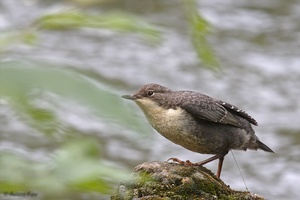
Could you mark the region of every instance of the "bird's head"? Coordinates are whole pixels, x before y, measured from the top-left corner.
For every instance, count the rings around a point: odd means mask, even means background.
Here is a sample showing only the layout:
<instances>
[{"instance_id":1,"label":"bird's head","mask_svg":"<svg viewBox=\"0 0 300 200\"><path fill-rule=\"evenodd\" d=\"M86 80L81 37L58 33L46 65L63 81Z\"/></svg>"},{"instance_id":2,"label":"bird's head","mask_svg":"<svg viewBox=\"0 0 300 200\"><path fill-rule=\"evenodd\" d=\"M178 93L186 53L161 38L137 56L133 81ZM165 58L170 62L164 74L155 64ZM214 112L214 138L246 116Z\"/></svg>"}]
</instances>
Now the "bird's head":
<instances>
[{"instance_id":1,"label":"bird's head","mask_svg":"<svg viewBox=\"0 0 300 200\"><path fill-rule=\"evenodd\" d=\"M153 83L151 84L147 84L143 86L134 93L135 94L129 95L124 95L122 96L123 98L135 101L140 108L144 111L148 111L150 109L154 109L158 107L164 107L163 103L166 103L167 96L173 91L171 90L158 84Z\"/></svg>"}]
</instances>

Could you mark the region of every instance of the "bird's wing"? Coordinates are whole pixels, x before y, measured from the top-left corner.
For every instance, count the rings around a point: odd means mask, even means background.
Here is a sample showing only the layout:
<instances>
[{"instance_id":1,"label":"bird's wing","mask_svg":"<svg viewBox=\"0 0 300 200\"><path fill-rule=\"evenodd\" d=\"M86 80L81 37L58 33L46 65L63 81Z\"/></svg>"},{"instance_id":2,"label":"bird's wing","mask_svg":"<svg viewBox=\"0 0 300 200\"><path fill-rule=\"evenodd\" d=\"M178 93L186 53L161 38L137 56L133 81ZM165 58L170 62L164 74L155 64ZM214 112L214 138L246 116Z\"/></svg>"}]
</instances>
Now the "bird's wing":
<instances>
[{"instance_id":1,"label":"bird's wing","mask_svg":"<svg viewBox=\"0 0 300 200\"><path fill-rule=\"evenodd\" d=\"M258 125L257 121L248 114L243 110L240 109L235 106L228 103L222 101L218 101L218 103L222 105L225 108L230 111L241 117L242 117L252 124L257 126Z\"/></svg>"},{"instance_id":2,"label":"bird's wing","mask_svg":"<svg viewBox=\"0 0 300 200\"><path fill-rule=\"evenodd\" d=\"M232 125L237 127L241 127L241 125L236 117L230 112L229 112L221 101L217 101L210 97L204 95L200 98L196 97L191 99L191 101L185 102L183 104L183 108L189 113L201 119L222 124L227 124Z\"/></svg>"}]
</instances>

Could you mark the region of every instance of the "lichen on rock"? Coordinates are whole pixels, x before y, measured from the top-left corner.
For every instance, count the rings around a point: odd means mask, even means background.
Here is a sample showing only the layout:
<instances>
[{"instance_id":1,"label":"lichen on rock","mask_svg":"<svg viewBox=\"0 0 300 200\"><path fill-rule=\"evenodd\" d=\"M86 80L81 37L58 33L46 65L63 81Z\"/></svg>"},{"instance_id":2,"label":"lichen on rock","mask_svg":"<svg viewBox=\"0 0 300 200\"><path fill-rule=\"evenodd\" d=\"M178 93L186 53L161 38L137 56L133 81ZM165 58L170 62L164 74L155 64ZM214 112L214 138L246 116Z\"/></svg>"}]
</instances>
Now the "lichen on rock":
<instances>
[{"instance_id":1,"label":"lichen on rock","mask_svg":"<svg viewBox=\"0 0 300 200\"><path fill-rule=\"evenodd\" d=\"M237 191L233 190L222 181L215 176L211 171L202 166L186 166L175 163L163 162L147 162L135 167L135 168L131 179L120 184L116 192L111 197L112 200L128 200L132 199L137 200L189 200L193 199L198 200L214 200L218 199L231 200L240 200L244 199L249 200L262 200L263 198L255 194L248 192Z\"/></svg>"}]
</instances>

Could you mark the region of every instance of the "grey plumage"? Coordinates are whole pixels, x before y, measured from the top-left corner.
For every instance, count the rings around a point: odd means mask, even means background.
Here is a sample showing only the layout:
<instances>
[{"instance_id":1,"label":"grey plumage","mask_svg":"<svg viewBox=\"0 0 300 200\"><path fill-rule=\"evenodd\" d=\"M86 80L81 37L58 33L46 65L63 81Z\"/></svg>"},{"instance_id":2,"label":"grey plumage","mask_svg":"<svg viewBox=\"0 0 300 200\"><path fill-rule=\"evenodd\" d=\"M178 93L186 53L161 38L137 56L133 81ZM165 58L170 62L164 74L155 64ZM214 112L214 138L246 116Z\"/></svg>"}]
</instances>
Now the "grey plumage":
<instances>
[{"instance_id":1,"label":"grey plumage","mask_svg":"<svg viewBox=\"0 0 300 200\"><path fill-rule=\"evenodd\" d=\"M259 140L250 124L257 125L257 121L244 111L230 104L213 98L198 92L190 91L173 91L163 86L156 84L147 84L140 88L135 94L122 96L125 98L134 100L144 113L150 124L160 133L165 137L175 143L195 152L207 154L215 154L217 155L205 161L200 163L201 165L218 158L223 160L219 164L218 177L220 174L224 157L231 149L245 150L250 149L261 149L270 152L274 152Z\"/></svg>"}]
</instances>

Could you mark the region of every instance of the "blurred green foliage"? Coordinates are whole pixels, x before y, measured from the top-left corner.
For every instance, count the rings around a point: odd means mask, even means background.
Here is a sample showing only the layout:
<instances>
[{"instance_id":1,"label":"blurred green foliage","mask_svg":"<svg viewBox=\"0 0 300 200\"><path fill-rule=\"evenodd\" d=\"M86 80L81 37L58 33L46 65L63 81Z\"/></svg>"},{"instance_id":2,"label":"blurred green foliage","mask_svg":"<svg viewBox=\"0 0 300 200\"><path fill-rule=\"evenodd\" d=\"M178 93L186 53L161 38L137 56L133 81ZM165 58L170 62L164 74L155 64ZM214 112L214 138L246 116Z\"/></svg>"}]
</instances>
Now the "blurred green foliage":
<instances>
[{"instance_id":1,"label":"blurred green foliage","mask_svg":"<svg viewBox=\"0 0 300 200\"><path fill-rule=\"evenodd\" d=\"M6 48L11 44L16 44L22 42L26 44L34 44L37 40L40 30L64 30L75 29L90 28L105 29L125 33L133 33L141 36L152 43L157 43L162 40L162 33L160 30L159 26L145 21L137 16L124 12L112 12L97 14L89 14L81 10L77 11L72 10L68 11L62 11L50 14L46 14L41 16L28 27L26 27L22 30L18 30L0 33L0 52ZM190 38L198 58L207 69L218 70L220 69L220 65L217 56L209 42L207 41L211 34L211 26L201 15L198 9L196 0L183 0L190 31Z\"/></svg>"},{"instance_id":2,"label":"blurred green foliage","mask_svg":"<svg viewBox=\"0 0 300 200\"><path fill-rule=\"evenodd\" d=\"M52 124L58 124L60 120L55 121L55 118L50 111L38 107L33 103L35 99L43 98L44 92L51 92L58 95L88 107L95 113L104 119L109 123L110 121L117 122L121 125L135 127L138 132L146 132L146 130L140 121L133 117L128 116L128 108L125 107L120 95L115 93L91 78L74 70L58 68L44 64L25 63L13 62L0 62L0 96L5 99L18 111L23 114L23 116L30 125L45 132L44 128L49 126L44 123L50 123L50 127L56 127Z\"/></svg>"},{"instance_id":3,"label":"blurred green foliage","mask_svg":"<svg viewBox=\"0 0 300 200\"><path fill-rule=\"evenodd\" d=\"M77 71L48 65L44 63L32 62L8 62L0 61L0 108L6 106L14 110L25 125L54 141L58 134L61 140L57 142L58 146L48 158L48 161L37 161L9 151L1 151L0 158L0 192L17 191L37 191L46 197L52 196L56 198L79 192L96 192L106 194L111 191L110 184L124 179L124 171L107 164L101 157L99 153L101 148L96 141L87 136L82 137L74 131L69 129L59 118L53 109L41 106L36 102L40 100L47 101L46 96L50 94L57 95L62 101L75 102L86 107L99 116L109 124L117 124L125 129L129 127L145 134L148 130L139 119L128 114L129 108L126 107L118 94L110 91L114 91L90 77ZM14 30L0 31L0 53L16 44L36 45L41 31L58 31L88 28L107 29L118 32L136 34L151 42L160 42L162 34L158 25L151 24L136 16L123 12L113 13L89 14L82 10L78 11L66 11L43 15L28 26ZM208 41L210 26L200 14L194 0L187 0L183 2L186 7L186 13L189 23L191 39L199 58L205 66L211 69L217 69L219 65L215 54Z\"/></svg>"},{"instance_id":4,"label":"blurred green foliage","mask_svg":"<svg viewBox=\"0 0 300 200\"><path fill-rule=\"evenodd\" d=\"M66 30L70 29L91 28L106 29L126 33L134 33L139 35L146 40L152 43L158 43L161 39L161 33L157 26L140 19L136 16L125 13L118 12L105 14L94 15L88 14L82 11L63 11L52 14L47 14L43 15L29 26L22 29L17 30L3 31L0 34L0 52L4 50L13 44L25 43L26 44L31 45L35 44L39 35L40 31L45 30Z\"/></svg>"},{"instance_id":5,"label":"blurred green foliage","mask_svg":"<svg viewBox=\"0 0 300 200\"><path fill-rule=\"evenodd\" d=\"M44 162L27 159L10 152L2 152L0 155L0 193L8 192L35 191L45 197L55 197L68 196L73 193L94 191L106 194L111 191L111 183L115 183L127 177L125 174L124 170L118 169L110 164L106 163L100 159L99 148L99 144L94 140L83 138L77 138L64 143L61 147L54 151L52 156L49 161L44 161Z\"/></svg>"},{"instance_id":6,"label":"blurred green foliage","mask_svg":"<svg viewBox=\"0 0 300 200\"><path fill-rule=\"evenodd\" d=\"M36 21L35 25L43 29L48 30L59 30L79 28L103 28L121 32L135 33L139 34L148 40L157 42L160 38L160 31L155 26L140 19L131 15L123 13L113 13L97 15L93 15L87 14L83 12L77 12L72 11L68 12L64 12L53 14L45 15Z\"/></svg>"},{"instance_id":7,"label":"blurred green foliage","mask_svg":"<svg viewBox=\"0 0 300 200\"><path fill-rule=\"evenodd\" d=\"M98 115L107 120L105 125L117 123L121 126L128 126L137 128L141 132L147 132L141 122L137 119L128 114L128 109L123 104L119 95L111 92L103 86L90 78L73 70L62 69L51 66L35 64L28 62L0 62L0 108L7 106L12 109L17 113L19 118L30 127L37 132L42 134L50 140L54 140L58 135L60 139L55 142L61 146L56 149L48 162L43 162L27 159L11 152L1 151L0 158L0 192L15 191L31 191L35 190L47 196L51 194L55 196L65 195L76 192L89 192L96 191L103 194L110 192L111 183L115 183L124 179L124 169L119 169L104 162L99 153L100 147L96 140L93 140L88 136L83 137L75 131L69 129L58 117L54 110L50 108L40 106L36 101L41 98L46 103L45 93L51 93L61 97L66 100L74 101L89 108L93 113Z\"/></svg>"},{"instance_id":8,"label":"blurred green foliage","mask_svg":"<svg viewBox=\"0 0 300 200\"><path fill-rule=\"evenodd\" d=\"M191 40L192 42L196 52L199 58L202 62L205 67L211 69L216 70L220 70L220 64L216 55L212 47L209 43L208 39L211 34L212 29L209 23L203 18L198 10L197 1L195 0L185 0L186 13L188 18L190 29Z\"/></svg>"},{"instance_id":9,"label":"blurred green foliage","mask_svg":"<svg viewBox=\"0 0 300 200\"><path fill-rule=\"evenodd\" d=\"M15 31L2 31L0 34L0 53L2 48L2 50L3 50L13 44L23 43L26 44L31 45L35 44L37 40L37 36L35 32L31 30L19 30Z\"/></svg>"}]
</instances>

